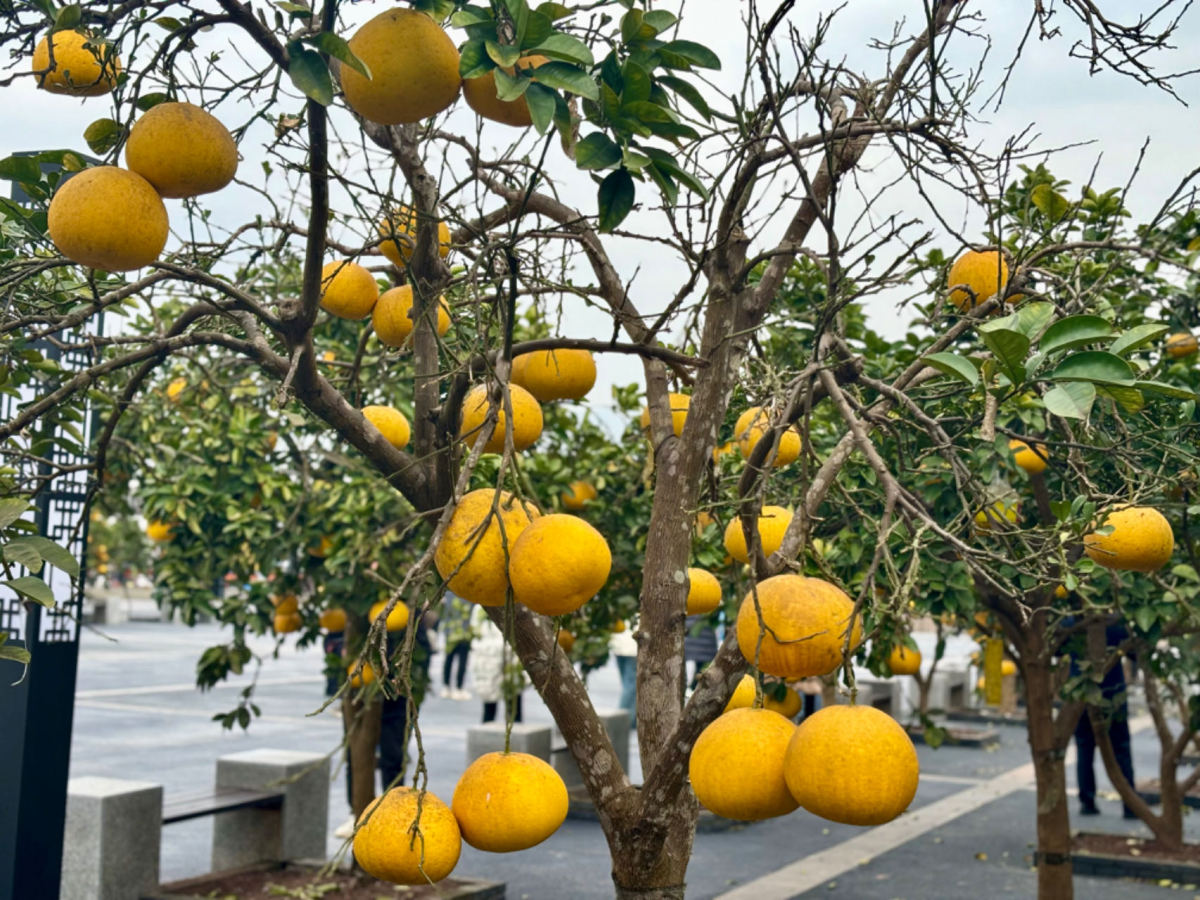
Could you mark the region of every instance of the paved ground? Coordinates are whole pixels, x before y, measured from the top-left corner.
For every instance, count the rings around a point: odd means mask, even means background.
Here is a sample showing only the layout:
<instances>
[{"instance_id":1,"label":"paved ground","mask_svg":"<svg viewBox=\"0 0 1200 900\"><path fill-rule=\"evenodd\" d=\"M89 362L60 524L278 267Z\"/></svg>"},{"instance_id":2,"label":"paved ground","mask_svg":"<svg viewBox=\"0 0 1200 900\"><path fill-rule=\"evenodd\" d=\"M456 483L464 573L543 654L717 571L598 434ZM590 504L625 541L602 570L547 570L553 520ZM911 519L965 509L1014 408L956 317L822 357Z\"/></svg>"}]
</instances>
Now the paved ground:
<instances>
[{"instance_id":1,"label":"paved ground","mask_svg":"<svg viewBox=\"0 0 1200 900\"><path fill-rule=\"evenodd\" d=\"M784 818L732 830L698 835L689 874L688 897L766 900L833 896L866 900L906 900L1034 896L1034 875L1030 868L1035 806L1023 728L1002 727L1001 745L991 750L919 747L923 777L913 809L892 824L868 830L827 823L801 811ZM72 776L99 775L158 781L168 795L211 786L216 756L263 746L329 752L339 746L341 718L332 711L312 716L324 698L319 650L297 651L290 643L271 659L272 641L262 640L254 646L264 657L256 698L264 714L246 733L222 731L211 715L231 708L250 675L201 695L193 686L195 661L201 649L222 639L218 629L135 621L83 633L72 754ZM512 900L611 897L608 854L598 824L568 821L548 842L525 853L492 856L466 848L456 874L505 880ZM421 716L432 790L448 800L465 763L465 729L481 715L479 702L429 698ZM212 821L201 819L164 828L162 877L170 880L207 872ZM1165 896L1168 889L1151 884L1079 878L1077 896L1082 900ZM1141 833L1142 825L1121 821L1119 803L1102 795L1103 816L1087 822L1089 829ZM615 707L619 684L614 667L593 674L590 687L597 707ZM340 772L331 784L329 853L341 846L331 831L349 815ZM1149 731L1135 737L1135 765L1141 773L1155 769L1157 745ZM526 692L526 721L551 721L533 692ZM1189 821L1194 840L1200 829ZM1099 766L1102 791L1108 785Z\"/></svg>"}]
</instances>

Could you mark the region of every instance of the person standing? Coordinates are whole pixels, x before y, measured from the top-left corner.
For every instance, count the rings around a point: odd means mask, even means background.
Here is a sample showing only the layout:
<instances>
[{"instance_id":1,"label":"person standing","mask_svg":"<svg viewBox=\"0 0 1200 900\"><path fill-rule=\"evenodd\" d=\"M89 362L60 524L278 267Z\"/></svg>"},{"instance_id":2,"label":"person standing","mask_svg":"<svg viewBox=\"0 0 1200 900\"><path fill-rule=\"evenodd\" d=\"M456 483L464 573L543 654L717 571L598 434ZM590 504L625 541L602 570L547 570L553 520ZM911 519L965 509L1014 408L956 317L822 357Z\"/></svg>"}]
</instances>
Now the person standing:
<instances>
[{"instance_id":1,"label":"person standing","mask_svg":"<svg viewBox=\"0 0 1200 900\"><path fill-rule=\"evenodd\" d=\"M472 665L472 676L476 694L483 701L482 723L496 721L500 699L505 701L507 712L508 704L512 704L511 712L514 723L522 721L521 693L525 687L524 674L514 653L506 652L504 635L488 617L484 606L474 606L470 619L474 657Z\"/></svg>"},{"instance_id":2,"label":"person standing","mask_svg":"<svg viewBox=\"0 0 1200 900\"><path fill-rule=\"evenodd\" d=\"M621 684L619 708L630 712L630 729L636 729L636 690L638 645L633 636L633 627L627 627L615 632L610 636L609 649L616 662Z\"/></svg>"},{"instance_id":3,"label":"person standing","mask_svg":"<svg viewBox=\"0 0 1200 900\"><path fill-rule=\"evenodd\" d=\"M470 693L463 688L472 641L469 603L447 590L443 606L444 613L439 628L441 632L444 651L441 697L456 700L470 699ZM452 682L452 675L456 664L457 673Z\"/></svg>"},{"instance_id":4,"label":"person standing","mask_svg":"<svg viewBox=\"0 0 1200 900\"><path fill-rule=\"evenodd\" d=\"M1092 715L1103 718L1101 726L1107 730L1118 766L1130 785L1134 784L1127 698L1127 688L1122 662L1118 660L1104 675L1100 684L1102 704L1084 709L1078 721L1074 734L1077 752L1077 782L1081 816L1098 815L1100 811L1096 804L1096 779L1094 767L1096 744L1092 721ZM1129 634L1121 624L1109 624L1105 630L1105 650L1109 651L1120 646ZM1072 677L1080 674L1079 661L1088 656L1082 647L1086 642L1080 634L1070 652L1070 668ZM1131 820L1137 816L1128 806L1124 806L1123 817Z\"/></svg>"},{"instance_id":5,"label":"person standing","mask_svg":"<svg viewBox=\"0 0 1200 900\"><path fill-rule=\"evenodd\" d=\"M716 655L718 648L717 636L709 615L687 617L685 627L684 651L685 665L688 661L693 664L693 671L688 684L688 691L694 690L700 675Z\"/></svg>"}]
</instances>

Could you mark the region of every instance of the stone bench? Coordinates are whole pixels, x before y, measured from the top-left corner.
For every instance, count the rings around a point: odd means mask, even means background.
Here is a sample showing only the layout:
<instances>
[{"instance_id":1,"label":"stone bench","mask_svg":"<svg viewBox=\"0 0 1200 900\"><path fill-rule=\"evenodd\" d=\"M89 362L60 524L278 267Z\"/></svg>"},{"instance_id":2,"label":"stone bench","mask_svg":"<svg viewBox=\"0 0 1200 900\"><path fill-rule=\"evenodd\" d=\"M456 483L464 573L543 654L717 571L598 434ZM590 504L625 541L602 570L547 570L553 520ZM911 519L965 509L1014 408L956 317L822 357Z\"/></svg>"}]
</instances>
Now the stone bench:
<instances>
[{"instance_id":1,"label":"stone bench","mask_svg":"<svg viewBox=\"0 0 1200 900\"><path fill-rule=\"evenodd\" d=\"M213 790L164 799L161 784L99 777L72 778L68 787L61 900L135 900L158 887L162 825L213 814L212 866L216 872L264 861L325 859L330 769L327 756L292 751L260 749L219 757Z\"/></svg>"}]
</instances>

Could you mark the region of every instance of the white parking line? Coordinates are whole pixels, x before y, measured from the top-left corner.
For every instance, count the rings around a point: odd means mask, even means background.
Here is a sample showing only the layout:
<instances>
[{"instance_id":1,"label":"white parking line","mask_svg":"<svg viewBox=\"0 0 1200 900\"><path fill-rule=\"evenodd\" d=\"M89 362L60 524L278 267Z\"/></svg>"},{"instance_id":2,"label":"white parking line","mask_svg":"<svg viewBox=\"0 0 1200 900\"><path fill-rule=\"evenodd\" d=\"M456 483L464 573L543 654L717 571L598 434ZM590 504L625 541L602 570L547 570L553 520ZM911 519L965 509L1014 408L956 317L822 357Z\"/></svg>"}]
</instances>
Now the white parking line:
<instances>
[{"instance_id":1,"label":"white parking line","mask_svg":"<svg viewBox=\"0 0 1200 900\"><path fill-rule=\"evenodd\" d=\"M80 690L76 692L76 700L110 697L143 695L163 693L199 692L198 686L193 682L103 689ZM260 687L276 685L295 685L324 683L325 679L320 676L298 676L287 678L260 678L256 684ZM248 686L248 682L234 681L223 681L213 686L211 690L232 688L242 689Z\"/></svg>"}]
</instances>

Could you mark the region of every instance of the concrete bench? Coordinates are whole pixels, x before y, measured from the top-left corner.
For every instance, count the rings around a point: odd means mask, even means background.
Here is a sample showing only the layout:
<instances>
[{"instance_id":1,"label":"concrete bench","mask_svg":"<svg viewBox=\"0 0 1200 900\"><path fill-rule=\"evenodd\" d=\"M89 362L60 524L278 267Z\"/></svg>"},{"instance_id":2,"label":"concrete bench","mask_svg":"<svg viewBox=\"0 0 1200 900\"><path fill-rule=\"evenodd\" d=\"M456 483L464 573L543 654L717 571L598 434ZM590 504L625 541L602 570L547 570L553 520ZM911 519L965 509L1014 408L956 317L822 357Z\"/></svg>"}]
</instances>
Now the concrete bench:
<instances>
[{"instance_id":1,"label":"concrete bench","mask_svg":"<svg viewBox=\"0 0 1200 900\"><path fill-rule=\"evenodd\" d=\"M548 763L551 762L552 728L546 725L514 723L512 729L509 742L509 751L525 753L539 758ZM469 727L467 734L466 762L468 766L480 757L488 753L504 751L505 741L505 722L492 722Z\"/></svg>"},{"instance_id":2,"label":"concrete bench","mask_svg":"<svg viewBox=\"0 0 1200 900\"><path fill-rule=\"evenodd\" d=\"M212 858L213 871L222 871L264 861L282 861L325 857L330 769L328 756L291 751L259 749L218 758L214 789L175 796L165 803L161 785L121 779L90 777L71 779L68 792L61 900L135 900L158 887L162 825L214 815Z\"/></svg>"}]
</instances>

